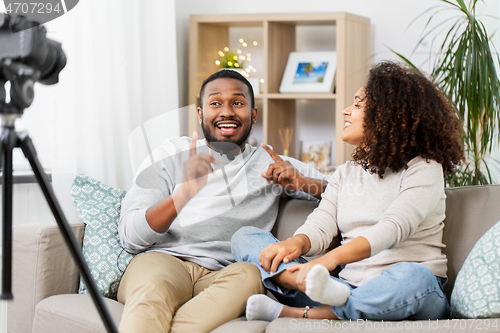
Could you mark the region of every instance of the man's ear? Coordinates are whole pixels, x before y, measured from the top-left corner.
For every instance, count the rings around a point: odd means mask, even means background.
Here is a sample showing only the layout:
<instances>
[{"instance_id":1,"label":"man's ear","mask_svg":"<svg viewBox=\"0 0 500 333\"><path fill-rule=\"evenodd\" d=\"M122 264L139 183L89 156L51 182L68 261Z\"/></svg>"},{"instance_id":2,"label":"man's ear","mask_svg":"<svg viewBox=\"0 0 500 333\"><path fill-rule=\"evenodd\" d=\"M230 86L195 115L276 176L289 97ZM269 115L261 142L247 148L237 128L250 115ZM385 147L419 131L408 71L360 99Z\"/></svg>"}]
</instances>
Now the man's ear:
<instances>
[{"instance_id":1,"label":"man's ear","mask_svg":"<svg viewBox=\"0 0 500 333\"><path fill-rule=\"evenodd\" d=\"M255 124L257 120L258 111L256 107L255 106L252 110L252 124Z\"/></svg>"},{"instance_id":2,"label":"man's ear","mask_svg":"<svg viewBox=\"0 0 500 333\"><path fill-rule=\"evenodd\" d=\"M197 107L197 110L199 122L200 126L202 123L203 112L201 107Z\"/></svg>"}]
</instances>

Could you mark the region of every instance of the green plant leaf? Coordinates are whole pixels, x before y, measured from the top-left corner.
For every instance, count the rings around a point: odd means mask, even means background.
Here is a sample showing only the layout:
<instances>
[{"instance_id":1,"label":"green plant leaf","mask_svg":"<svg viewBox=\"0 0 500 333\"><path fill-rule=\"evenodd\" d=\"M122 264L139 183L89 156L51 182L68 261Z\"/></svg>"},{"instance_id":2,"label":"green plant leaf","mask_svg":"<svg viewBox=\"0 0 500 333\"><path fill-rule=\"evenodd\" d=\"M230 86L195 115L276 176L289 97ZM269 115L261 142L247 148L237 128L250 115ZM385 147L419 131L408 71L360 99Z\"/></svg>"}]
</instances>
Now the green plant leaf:
<instances>
[{"instance_id":1,"label":"green plant leaf","mask_svg":"<svg viewBox=\"0 0 500 333\"><path fill-rule=\"evenodd\" d=\"M491 166L486 161L486 157L490 155L495 142L500 143L500 137L496 134L500 126L500 82L497 71L497 67L500 63L500 56L493 45L484 25L475 15L478 0L470 0L467 5L465 0L440 0L441 6L432 7L413 20L411 24L417 19L425 15L429 15L421 36L412 53L425 41L431 39L431 47L444 33L444 37L434 58L431 77L456 107L458 120L463 127L461 136L466 154L466 162L453 174L446 177L446 186L457 186L492 183L493 179L491 175ZM453 16L436 23L437 15L444 8L457 11L458 16ZM418 69L408 58L392 50L395 54L412 68ZM499 165L494 165L493 168L499 169ZM429 54L429 60L433 55Z\"/></svg>"}]
</instances>

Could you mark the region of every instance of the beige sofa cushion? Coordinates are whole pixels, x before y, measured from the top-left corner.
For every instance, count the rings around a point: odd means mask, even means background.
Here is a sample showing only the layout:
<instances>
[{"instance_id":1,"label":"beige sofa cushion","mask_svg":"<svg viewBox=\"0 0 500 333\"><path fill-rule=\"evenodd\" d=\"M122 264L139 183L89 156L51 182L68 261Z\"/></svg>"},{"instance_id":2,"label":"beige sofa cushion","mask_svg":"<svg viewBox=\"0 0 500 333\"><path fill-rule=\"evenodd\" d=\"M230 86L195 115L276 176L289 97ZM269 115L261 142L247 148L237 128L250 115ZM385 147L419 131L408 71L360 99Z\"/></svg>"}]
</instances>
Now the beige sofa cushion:
<instances>
[{"instance_id":1,"label":"beige sofa cushion","mask_svg":"<svg viewBox=\"0 0 500 333\"><path fill-rule=\"evenodd\" d=\"M16 226L13 236L13 277L12 288L14 299L8 303L8 333L21 333L32 332L32 320L36 304L41 300L49 296L58 294L75 293L77 289L78 273L71 256L67 255L68 251L59 229L55 222L28 224ZM84 223L78 222L71 225L75 237L79 240L83 238ZM44 255L44 253L51 253L51 255ZM62 270L66 274L59 274Z\"/></svg>"},{"instance_id":2,"label":"beige sofa cushion","mask_svg":"<svg viewBox=\"0 0 500 333\"><path fill-rule=\"evenodd\" d=\"M500 185L486 185L484 186L471 186L446 189L447 200L446 201L446 214L443 242L446 246L443 251L448 256L448 282L444 289L449 300L457 275L469 253L477 242L494 224L500 220Z\"/></svg>"},{"instance_id":3,"label":"beige sofa cushion","mask_svg":"<svg viewBox=\"0 0 500 333\"><path fill-rule=\"evenodd\" d=\"M50 297L43 300L36 306L33 328L33 333L46 333L50 332L79 333L107 332L94 304L90 295L74 294L68 294L64 295L59 295ZM117 327L120 322L123 310L123 304L110 299L105 298L104 301Z\"/></svg>"},{"instance_id":4,"label":"beige sofa cushion","mask_svg":"<svg viewBox=\"0 0 500 333\"><path fill-rule=\"evenodd\" d=\"M262 333L266 332L266 328L270 323L267 321L262 321L258 320L252 321L246 321L246 317L242 316L231 321L215 329L210 333Z\"/></svg>"},{"instance_id":5,"label":"beige sofa cushion","mask_svg":"<svg viewBox=\"0 0 500 333\"><path fill-rule=\"evenodd\" d=\"M335 333L389 333L393 332L418 333L470 333L474 332L489 333L498 333L498 319L466 320L449 320L429 321L425 320L417 321L369 321L365 320L353 321L338 321L302 319L278 318L269 324L266 329L265 333L305 332L318 333L322 332ZM219 331L226 333L230 333L230 331Z\"/></svg>"}]
</instances>

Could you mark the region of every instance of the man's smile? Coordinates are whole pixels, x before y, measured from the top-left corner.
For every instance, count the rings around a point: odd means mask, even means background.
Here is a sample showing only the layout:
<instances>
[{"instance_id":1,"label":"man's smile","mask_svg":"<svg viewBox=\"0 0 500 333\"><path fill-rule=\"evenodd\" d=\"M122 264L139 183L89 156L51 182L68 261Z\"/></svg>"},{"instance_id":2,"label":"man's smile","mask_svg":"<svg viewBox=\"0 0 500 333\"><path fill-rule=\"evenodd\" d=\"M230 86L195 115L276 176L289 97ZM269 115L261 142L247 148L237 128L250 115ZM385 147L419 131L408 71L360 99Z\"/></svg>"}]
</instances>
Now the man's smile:
<instances>
[{"instance_id":1,"label":"man's smile","mask_svg":"<svg viewBox=\"0 0 500 333\"><path fill-rule=\"evenodd\" d=\"M233 135L240 126L238 122L234 121L218 121L215 126L218 128L223 135Z\"/></svg>"}]
</instances>

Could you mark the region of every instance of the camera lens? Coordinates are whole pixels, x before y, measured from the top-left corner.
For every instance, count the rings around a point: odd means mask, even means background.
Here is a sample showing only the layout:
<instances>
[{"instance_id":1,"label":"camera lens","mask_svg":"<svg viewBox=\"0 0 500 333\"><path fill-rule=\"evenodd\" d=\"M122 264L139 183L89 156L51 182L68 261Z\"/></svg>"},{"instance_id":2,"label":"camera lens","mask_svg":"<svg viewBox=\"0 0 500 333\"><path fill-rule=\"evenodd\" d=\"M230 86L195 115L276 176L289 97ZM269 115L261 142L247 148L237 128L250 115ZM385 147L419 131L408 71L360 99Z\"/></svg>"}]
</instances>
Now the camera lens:
<instances>
[{"instance_id":1,"label":"camera lens","mask_svg":"<svg viewBox=\"0 0 500 333\"><path fill-rule=\"evenodd\" d=\"M54 84L58 82L58 76L60 71L65 67L66 63L66 57L64 52L61 47L61 44L50 39L46 39L44 45L42 46L43 50L38 54L39 58L39 64L37 68L41 73L39 81L40 83L48 85Z\"/></svg>"}]
</instances>

